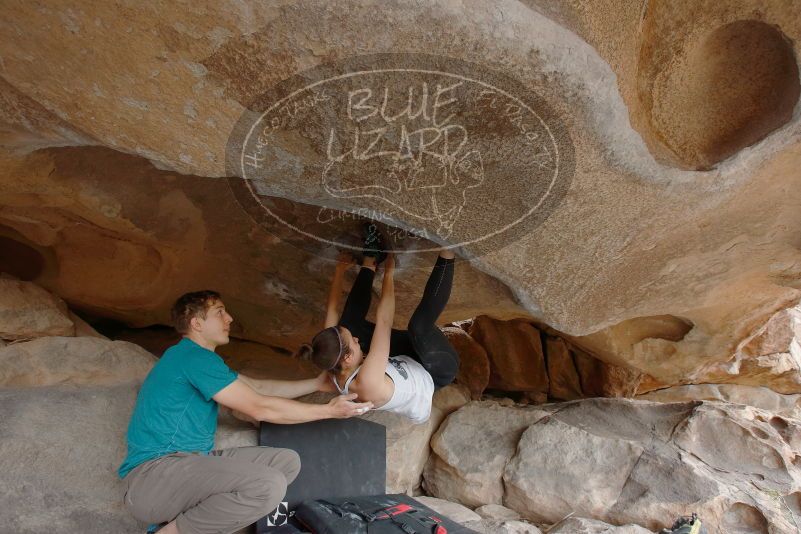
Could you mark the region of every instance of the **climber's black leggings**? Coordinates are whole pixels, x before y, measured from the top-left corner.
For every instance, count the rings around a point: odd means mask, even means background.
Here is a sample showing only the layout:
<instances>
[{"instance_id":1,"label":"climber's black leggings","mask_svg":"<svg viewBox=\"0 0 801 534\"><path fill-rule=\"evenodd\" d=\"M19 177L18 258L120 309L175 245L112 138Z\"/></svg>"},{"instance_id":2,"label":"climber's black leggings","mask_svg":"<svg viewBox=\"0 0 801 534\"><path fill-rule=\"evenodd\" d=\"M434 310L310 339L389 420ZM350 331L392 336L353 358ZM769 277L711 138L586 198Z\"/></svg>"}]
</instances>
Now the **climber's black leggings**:
<instances>
[{"instance_id":1,"label":"climber's black leggings","mask_svg":"<svg viewBox=\"0 0 801 534\"><path fill-rule=\"evenodd\" d=\"M454 269L454 260L439 257L427 282L421 300L409 321L407 330L392 329L390 340L390 356L405 355L412 357L424 366L432 376L435 387L439 388L451 383L457 374L459 363L459 355L435 323L448 301L453 283ZM362 267L349 294L339 324L345 327L357 338L364 353L368 354L375 324L365 319L371 303L374 270Z\"/></svg>"}]
</instances>

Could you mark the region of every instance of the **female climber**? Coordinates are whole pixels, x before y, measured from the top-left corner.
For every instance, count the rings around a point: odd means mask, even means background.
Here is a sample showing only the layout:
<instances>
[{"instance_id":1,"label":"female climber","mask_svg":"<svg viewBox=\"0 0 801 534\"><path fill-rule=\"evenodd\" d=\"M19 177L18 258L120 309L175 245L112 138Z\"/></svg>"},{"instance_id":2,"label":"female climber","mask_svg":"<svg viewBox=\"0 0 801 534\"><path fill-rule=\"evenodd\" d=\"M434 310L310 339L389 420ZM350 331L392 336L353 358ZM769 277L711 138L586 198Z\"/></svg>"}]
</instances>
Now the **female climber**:
<instances>
[{"instance_id":1,"label":"female climber","mask_svg":"<svg viewBox=\"0 0 801 534\"><path fill-rule=\"evenodd\" d=\"M454 275L454 254L450 251L441 251L425 287L422 298L410 319L407 330L392 329L395 307L394 280L395 257L381 252L380 237L371 224L365 243L366 253L340 318L338 311L343 275L349 264L341 261L337 266L328 300L325 328L315 335L311 343L303 345L298 352L299 357L311 360L317 367L330 374L331 382L326 389L344 394L357 393L361 402L371 401L376 409L390 411L406 416L415 423L423 423L429 419L434 390L452 382L458 370L459 359L456 351L435 323L449 299ZM377 307L375 324L365 319L370 306L372 285L377 266L385 260L381 295Z\"/></svg>"}]
</instances>

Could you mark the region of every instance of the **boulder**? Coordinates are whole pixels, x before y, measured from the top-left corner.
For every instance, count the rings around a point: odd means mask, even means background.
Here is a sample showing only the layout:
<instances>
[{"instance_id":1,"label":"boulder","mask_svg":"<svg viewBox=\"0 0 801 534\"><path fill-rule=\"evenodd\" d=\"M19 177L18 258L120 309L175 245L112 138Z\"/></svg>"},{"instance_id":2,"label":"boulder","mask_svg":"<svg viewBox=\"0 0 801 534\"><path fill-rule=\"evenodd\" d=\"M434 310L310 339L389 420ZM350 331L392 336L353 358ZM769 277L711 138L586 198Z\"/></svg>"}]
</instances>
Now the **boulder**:
<instances>
[{"instance_id":1,"label":"boulder","mask_svg":"<svg viewBox=\"0 0 801 534\"><path fill-rule=\"evenodd\" d=\"M738 353L745 357L756 357L779 353L787 353L798 349L799 340L801 340L801 305L784 309L773 315L768 321L740 343Z\"/></svg>"},{"instance_id":2,"label":"boulder","mask_svg":"<svg viewBox=\"0 0 801 534\"><path fill-rule=\"evenodd\" d=\"M71 319L66 305L62 300L33 283L5 278L0 278L0 337L9 340L16 340L47 336L71 336L75 334L75 325Z\"/></svg>"},{"instance_id":3,"label":"boulder","mask_svg":"<svg viewBox=\"0 0 801 534\"><path fill-rule=\"evenodd\" d=\"M65 384L94 386L141 382L157 359L139 346L123 341L112 341L95 337L41 337L30 341L17 343L0 348L0 387L26 387Z\"/></svg>"},{"instance_id":4,"label":"boulder","mask_svg":"<svg viewBox=\"0 0 801 534\"><path fill-rule=\"evenodd\" d=\"M492 534L500 533L505 534L541 534L542 531L536 526L521 519L519 514L513 510L497 504L488 504L475 509L475 512L482 518L478 521L472 521L464 525L480 533Z\"/></svg>"},{"instance_id":5,"label":"boulder","mask_svg":"<svg viewBox=\"0 0 801 534\"><path fill-rule=\"evenodd\" d=\"M765 386L784 394L801 394L801 306L795 306L777 312L764 324L739 344L733 354L727 361L708 364L699 375L700 382L728 382L753 386Z\"/></svg>"},{"instance_id":6,"label":"boulder","mask_svg":"<svg viewBox=\"0 0 801 534\"><path fill-rule=\"evenodd\" d=\"M551 522L572 512L588 517L602 517L610 504L617 499L628 479L629 474L645 450L637 443L611 436L599 436L565 423L556 418L546 417L527 428L518 441L516 454L505 467L503 479L505 488L504 505L519 512L528 519L539 522Z\"/></svg>"},{"instance_id":7,"label":"boulder","mask_svg":"<svg viewBox=\"0 0 801 534\"><path fill-rule=\"evenodd\" d=\"M488 504L502 504L504 492L502 478L504 468L514 454L520 436L527 427L549 413L535 408L518 408L506 407L494 401L473 401L450 415L439 428L431 440L432 453L425 468L423 486L428 494L473 507Z\"/></svg>"},{"instance_id":8,"label":"boulder","mask_svg":"<svg viewBox=\"0 0 801 534\"><path fill-rule=\"evenodd\" d=\"M433 510L467 527L480 533L493 534L541 534L541 532L535 525L515 519L495 519L485 518L466 507L456 503L432 497L420 496L415 498Z\"/></svg>"},{"instance_id":9,"label":"boulder","mask_svg":"<svg viewBox=\"0 0 801 534\"><path fill-rule=\"evenodd\" d=\"M571 348L584 397L631 397L635 395L643 378L643 374L636 370L623 366L607 363L576 348Z\"/></svg>"},{"instance_id":10,"label":"boulder","mask_svg":"<svg viewBox=\"0 0 801 534\"><path fill-rule=\"evenodd\" d=\"M784 394L778 393L767 387L732 384L692 384L666 388L653 391L636 397L638 399L660 402L684 402L696 400L711 400L751 406L785 417L801 419L801 394Z\"/></svg>"},{"instance_id":11,"label":"boulder","mask_svg":"<svg viewBox=\"0 0 801 534\"><path fill-rule=\"evenodd\" d=\"M0 417L4 421L0 444L0 508L4 527L15 532L70 532L138 534L147 526L136 521L123 506L124 486L115 472L126 455L126 431L141 383L156 361L154 356L137 345L95 337L42 337L29 341L0 347ZM220 448L257 445L255 428L235 420L222 409L214 446Z\"/></svg>"},{"instance_id":12,"label":"boulder","mask_svg":"<svg viewBox=\"0 0 801 534\"><path fill-rule=\"evenodd\" d=\"M477 532L484 534L542 534L542 531L536 526L530 523L520 520L502 520L482 519L478 521L465 522L465 526L472 529Z\"/></svg>"},{"instance_id":13,"label":"boulder","mask_svg":"<svg viewBox=\"0 0 801 534\"><path fill-rule=\"evenodd\" d=\"M455 382L467 387L473 400L478 400L489 382L490 374L490 366L487 351L462 328L457 326L446 326L442 330L459 355L460 361L459 370Z\"/></svg>"},{"instance_id":14,"label":"boulder","mask_svg":"<svg viewBox=\"0 0 801 534\"><path fill-rule=\"evenodd\" d=\"M448 415L461 407L469 401L469 394L465 388L455 385L450 385L436 391L433 400L431 418L424 424L413 424L406 418L397 414L376 410L370 412L361 417L384 425L387 430L387 481L386 492L391 493L405 493L410 495L418 493L422 480L422 474L431 452L429 443L433 434Z\"/></svg>"},{"instance_id":15,"label":"boulder","mask_svg":"<svg viewBox=\"0 0 801 534\"><path fill-rule=\"evenodd\" d=\"M721 480L731 483L737 478L759 488L763 493L775 492L785 496L801 489L801 449L801 421L787 419L754 408L720 403L705 403L694 410L691 415L679 424L674 431L671 441L676 448L699 460L716 472ZM746 484L738 483L737 487L744 488Z\"/></svg>"},{"instance_id":16,"label":"boulder","mask_svg":"<svg viewBox=\"0 0 801 534\"><path fill-rule=\"evenodd\" d=\"M486 504L488 505L481 506L475 509L475 512L484 519L499 520L501 521L506 520L516 520L520 519L520 514L513 510L497 504Z\"/></svg>"},{"instance_id":17,"label":"boulder","mask_svg":"<svg viewBox=\"0 0 801 534\"><path fill-rule=\"evenodd\" d=\"M223 449L241 447L258 446L258 429L252 425L235 417L228 409L220 406L218 421L218 425L215 437L214 449Z\"/></svg>"},{"instance_id":18,"label":"boulder","mask_svg":"<svg viewBox=\"0 0 801 534\"><path fill-rule=\"evenodd\" d=\"M575 344L577 338L563 335L551 328L543 327L543 334L529 321L522 319L500 320L485 316L480 316L471 321L466 321L454 326L446 327L445 331L459 351L464 352L463 365L457 380L472 380L478 383L472 389L479 390L481 373L473 362L479 361L483 364L483 355L477 350L483 348L490 362L490 377L486 386L497 390L521 392L520 400L534 404L541 404L549 400L571 400L588 397L631 397L636 393L644 377L643 373L631 368L606 362L588 354Z\"/></svg>"},{"instance_id":19,"label":"boulder","mask_svg":"<svg viewBox=\"0 0 801 534\"><path fill-rule=\"evenodd\" d=\"M130 342L140 346L157 357L160 358L167 349L181 340L182 335L173 329L175 328L160 325L144 328L115 328L110 331L106 330L108 336L113 339ZM237 342L235 337L229 345L225 345L217 349L218 354L225 359L225 355L219 350Z\"/></svg>"},{"instance_id":20,"label":"boulder","mask_svg":"<svg viewBox=\"0 0 801 534\"><path fill-rule=\"evenodd\" d=\"M115 472L126 455L125 433L139 387L138 383L132 381L113 385L58 385L27 388L0 388L0 415L3 421L3 438L0 442L0 508L5 529L15 532L66 532L141 534L147 526L134 519L123 505L124 486ZM223 420L215 437L215 448L256 445L255 429Z\"/></svg>"},{"instance_id":21,"label":"boulder","mask_svg":"<svg viewBox=\"0 0 801 534\"><path fill-rule=\"evenodd\" d=\"M23 388L0 388L0 416L4 422L0 444L0 507L4 528L9 532L67 532L140 534L146 527L130 516L123 503L124 486L118 478L116 471L126 454L125 434L139 386L134 382L112 385L59 385Z\"/></svg>"},{"instance_id":22,"label":"boulder","mask_svg":"<svg viewBox=\"0 0 801 534\"><path fill-rule=\"evenodd\" d=\"M548 530L548 534L653 534L651 530L646 529L638 525L631 524L620 526L611 525L602 521L592 519L576 517L571 517L554 526L552 529Z\"/></svg>"},{"instance_id":23,"label":"boulder","mask_svg":"<svg viewBox=\"0 0 801 534\"><path fill-rule=\"evenodd\" d=\"M489 388L507 391L518 391L547 393L549 383L539 331L529 321L523 320L500 321L487 316L479 316L474 319L470 327L469 335L485 349L489 358L490 367Z\"/></svg>"},{"instance_id":24,"label":"boulder","mask_svg":"<svg viewBox=\"0 0 801 534\"><path fill-rule=\"evenodd\" d=\"M746 527L765 532L794 533L794 512L801 489L801 467L797 452L801 443L801 421L783 417L752 407L711 401L664 404L624 399L590 399L540 406L534 413L532 408L499 407L496 403L473 402L450 415L432 441L433 454L425 470L425 487L437 497L475 506L477 501L501 503L535 524L555 523L572 514L639 531L633 525L656 531L672 524L677 517L698 512L710 534L730 533ZM505 418L519 423L504 430L499 409L511 412ZM483 442L492 443L494 451L506 451L492 456L480 448ZM470 470L479 461L484 469ZM493 479L502 473L502 482Z\"/></svg>"},{"instance_id":25,"label":"boulder","mask_svg":"<svg viewBox=\"0 0 801 534\"><path fill-rule=\"evenodd\" d=\"M426 496L417 496L416 499L426 506L438 513L460 524L465 524L471 521L478 521L482 519L477 513L458 503L452 502L442 499Z\"/></svg>"},{"instance_id":26,"label":"boulder","mask_svg":"<svg viewBox=\"0 0 801 534\"><path fill-rule=\"evenodd\" d=\"M545 351L549 381L549 389L548 394L550 398L558 400L572 400L584 397L582 387L576 366L568 346L564 339L548 335L546 339Z\"/></svg>"},{"instance_id":27,"label":"boulder","mask_svg":"<svg viewBox=\"0 0 801 534\"><path fill-rule=\"evenodd\" d=\"M17 531L47 531L55 524L65 531L98 532L139 532L143 529L128 513L122 503L122 486L115 473L125 454L125 432L141 381L155 362L154 357L136 345L95 338L59 337L42 337L0 348L0 415L4 422L4 439L0 441L0 486L9 490L0 492L0 509L14 511L7 526Z\"/></svg>"},{"instance_id":28,"label":"boulder","mask_svg":"<svg viewBox=\"0 0 801 534\"><path fill-rule=\"evenodd\" d=\"M103 339L108 339L107 337L101 334L85 321L73 312L70 310L68 314L70 319L75 325L75 336L82 337L95 337Z\"/></svg>"}]
</instances>

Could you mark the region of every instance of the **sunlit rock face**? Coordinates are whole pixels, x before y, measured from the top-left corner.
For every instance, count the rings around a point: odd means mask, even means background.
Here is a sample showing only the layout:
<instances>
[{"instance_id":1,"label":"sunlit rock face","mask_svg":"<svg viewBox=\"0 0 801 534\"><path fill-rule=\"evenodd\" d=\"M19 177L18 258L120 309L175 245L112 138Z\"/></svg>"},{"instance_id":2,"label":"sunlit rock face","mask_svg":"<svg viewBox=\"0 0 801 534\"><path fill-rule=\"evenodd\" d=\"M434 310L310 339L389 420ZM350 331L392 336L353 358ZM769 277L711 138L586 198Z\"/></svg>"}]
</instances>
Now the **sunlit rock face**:
<instances>
[{"instance_id":1,"label":"sunlit rock face","mask_svg":"<svg viewBox=\"0 0 801 534\"><path fill-rule=\"evenodd\" d=\"M0 25L0 191L0 269L50 289L78 310L140 326L167 322L170 302L184 291L212 286L222 292L236 319L236 336L291 350L320 326L333 257L358 243L360 216L380 217L400 260L398 325L402 328L416 304L438 245L456 246L463 257L444 322L485 314L504 319L527 317L570 336L570 342L606 362L646 374L645 389L710 379L769 317L799 301L800 161L797 62L801 23L797 5L785 2L476 2L374 2L341 0L260 4L196 3L191 12L170 3L142 2L129 6L20 3L6 9Z\"/></svg>"}]
</instances>

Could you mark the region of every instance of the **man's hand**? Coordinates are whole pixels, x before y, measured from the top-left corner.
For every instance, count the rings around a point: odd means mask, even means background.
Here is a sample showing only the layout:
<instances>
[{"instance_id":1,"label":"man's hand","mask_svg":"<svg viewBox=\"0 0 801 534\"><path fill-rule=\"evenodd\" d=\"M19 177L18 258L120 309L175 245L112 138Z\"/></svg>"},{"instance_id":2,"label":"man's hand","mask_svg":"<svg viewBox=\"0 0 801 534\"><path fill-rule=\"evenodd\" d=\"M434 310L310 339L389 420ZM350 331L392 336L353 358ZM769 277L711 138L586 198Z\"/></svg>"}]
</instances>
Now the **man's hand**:
<instances>
[{"instance_id":1,"label":"man's hand","mask_svg":"<svg viewBox=\"0 0 801 534\"><path fill-rule=\"evenodd\" d=\"M373 402L358 403L352 402L358 395L355 393L349 393L351 394L337 396L328 403L332 418L347 418L364 414L369 410L373 408Z\"/></svg>"}]
</instances>

